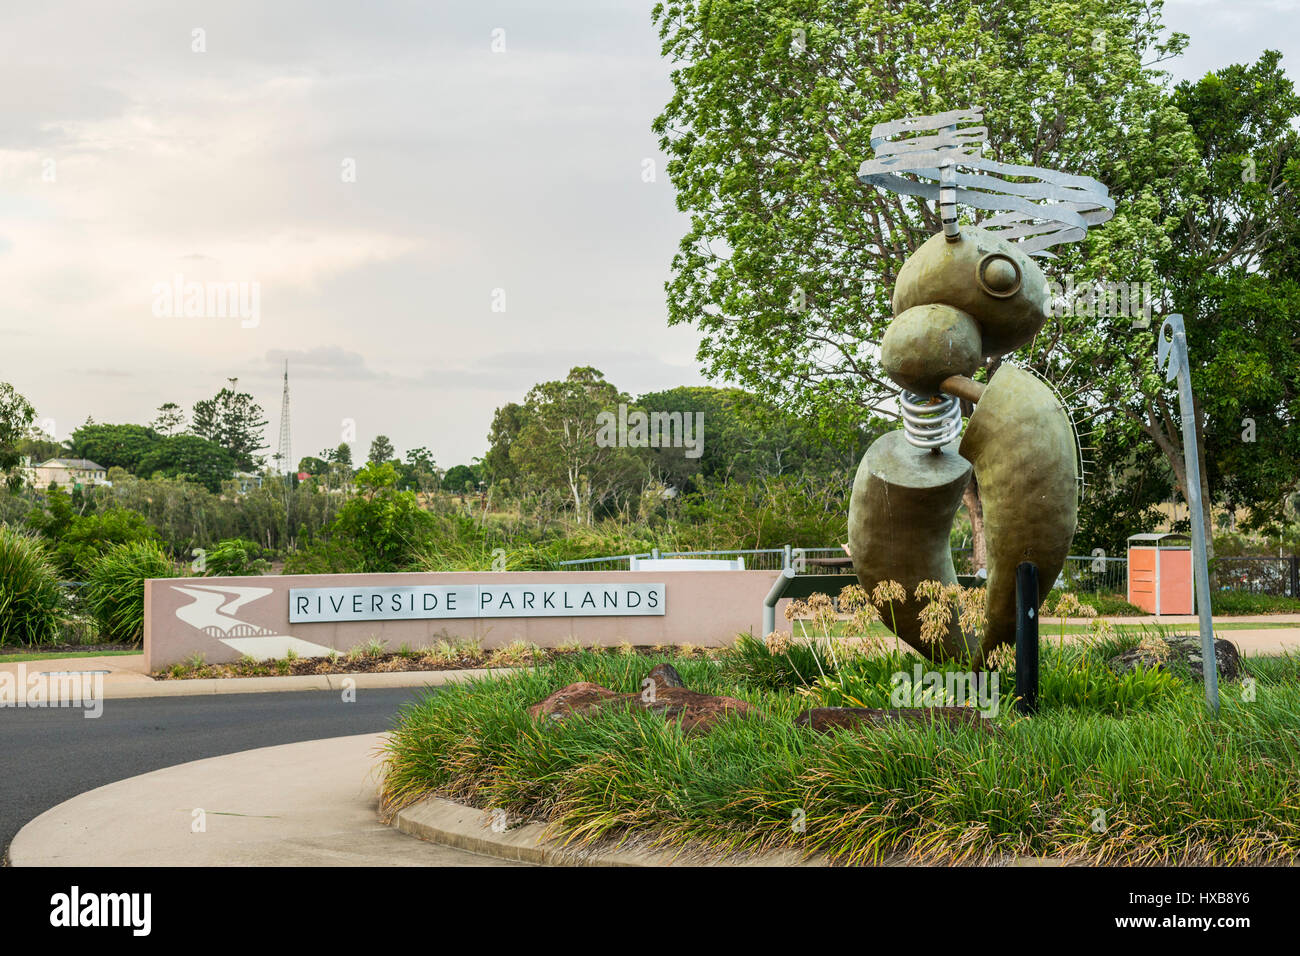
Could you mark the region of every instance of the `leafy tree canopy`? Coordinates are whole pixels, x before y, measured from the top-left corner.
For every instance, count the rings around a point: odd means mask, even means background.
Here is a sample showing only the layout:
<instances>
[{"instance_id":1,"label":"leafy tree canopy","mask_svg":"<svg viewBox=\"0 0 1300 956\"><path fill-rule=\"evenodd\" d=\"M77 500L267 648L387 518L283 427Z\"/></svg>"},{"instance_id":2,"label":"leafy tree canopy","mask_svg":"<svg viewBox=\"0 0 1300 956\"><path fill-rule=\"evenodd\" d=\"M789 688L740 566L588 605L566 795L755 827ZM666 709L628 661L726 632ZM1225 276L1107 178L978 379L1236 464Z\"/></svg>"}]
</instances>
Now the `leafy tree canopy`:
<instances>
[{"instance_id":1,"label":"leafy tree canopy","mask_svg":"<svg viewBox=\"0 0 1300 956\"><path fill-rule=\"evenodd\" d=\"M261 407L250 393L237 391L238 378L230 378L228 386L221 389L213 398L200 401L194 407L191 427L194 434L217 444L229 452L239 470L251 471L260 466L265 458L257 454L268 447L265 442L264 430L268 422Z\"/></svg>"},{"instance_id":2,"label":"leafy tree canopy","mask_svg":"<svg viewBox=\"0 0 1300 956\"><path fill-rule=\"evenodd\" d=\"M26 438L36 413L32 405L8 383L0 382L0 478L11 491L17 491L24 484L24 476L20 466L23 454L19 447L20 442Z\"/></svg>"}]
</instances>

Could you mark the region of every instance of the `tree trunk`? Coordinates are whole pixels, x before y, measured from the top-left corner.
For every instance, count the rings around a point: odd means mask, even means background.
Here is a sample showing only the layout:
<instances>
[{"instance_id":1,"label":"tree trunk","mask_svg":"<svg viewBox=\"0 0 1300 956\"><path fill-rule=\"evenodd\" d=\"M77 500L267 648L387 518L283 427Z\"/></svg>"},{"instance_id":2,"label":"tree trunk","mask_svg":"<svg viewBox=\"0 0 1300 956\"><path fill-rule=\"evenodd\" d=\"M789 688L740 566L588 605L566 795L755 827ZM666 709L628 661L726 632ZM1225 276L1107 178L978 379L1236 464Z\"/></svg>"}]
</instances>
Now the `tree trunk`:
<instances>
[{"instance_id":1,"label":"tree trunk","mask_svg":"<svg viewBox=\"0 0 1300 956\"><path fill-rule=\"evenodd\" d=\"M574 513L577 524L583 524L583 510L581 497L574 473L570 471L568 480L575 507Z\"/></svg>"}]
</instances>

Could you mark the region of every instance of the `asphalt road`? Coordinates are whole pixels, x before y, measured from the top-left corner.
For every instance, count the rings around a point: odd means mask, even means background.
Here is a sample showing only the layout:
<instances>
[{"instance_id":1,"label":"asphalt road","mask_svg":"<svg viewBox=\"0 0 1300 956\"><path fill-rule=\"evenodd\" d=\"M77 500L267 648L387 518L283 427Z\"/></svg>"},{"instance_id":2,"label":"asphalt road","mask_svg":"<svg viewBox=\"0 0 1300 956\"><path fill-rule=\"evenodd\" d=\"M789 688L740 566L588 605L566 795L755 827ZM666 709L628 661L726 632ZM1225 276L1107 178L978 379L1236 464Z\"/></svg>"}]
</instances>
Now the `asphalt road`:
<instances>
[{"instance_id":1,"label":"asphalt road","mask_svg":"<svg viewBox=\"0 0 1300 956\"><path fill-rule=\"evenodd\" d=\"M392 689L357 689L355 703L344 703L338 691L314 691L105 700L101 717L88 720L78 708L0 708L0 848L6 848L21 827L45 810L79 794L106 784L171 765L260 747L388 730L402 702L427 692L423 687Z\"/></svg>"}]
</instances>

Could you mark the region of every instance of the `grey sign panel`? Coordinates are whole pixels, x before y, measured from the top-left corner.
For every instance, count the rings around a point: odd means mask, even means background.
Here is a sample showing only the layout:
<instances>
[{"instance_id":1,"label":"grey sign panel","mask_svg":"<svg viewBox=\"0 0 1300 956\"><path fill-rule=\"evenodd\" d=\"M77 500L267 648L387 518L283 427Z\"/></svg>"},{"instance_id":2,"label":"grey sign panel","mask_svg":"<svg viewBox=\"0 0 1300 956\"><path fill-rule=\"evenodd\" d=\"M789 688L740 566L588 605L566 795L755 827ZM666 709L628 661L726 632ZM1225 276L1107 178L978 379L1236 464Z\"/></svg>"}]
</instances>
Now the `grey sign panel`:
<instances>
[{"instance_id":1,"label":"grey sign panel","mask_svg":"<svg viewBox=\"0 0 1300 956\"><path fill-rule=\"evenodd\" d=\"M666 587L661 583L538 584L377 586L357 587L295 588L289 591L289 622L296 623L378 620L521 617L650 616L666 614Z\"/></svg>"}]
</instances>

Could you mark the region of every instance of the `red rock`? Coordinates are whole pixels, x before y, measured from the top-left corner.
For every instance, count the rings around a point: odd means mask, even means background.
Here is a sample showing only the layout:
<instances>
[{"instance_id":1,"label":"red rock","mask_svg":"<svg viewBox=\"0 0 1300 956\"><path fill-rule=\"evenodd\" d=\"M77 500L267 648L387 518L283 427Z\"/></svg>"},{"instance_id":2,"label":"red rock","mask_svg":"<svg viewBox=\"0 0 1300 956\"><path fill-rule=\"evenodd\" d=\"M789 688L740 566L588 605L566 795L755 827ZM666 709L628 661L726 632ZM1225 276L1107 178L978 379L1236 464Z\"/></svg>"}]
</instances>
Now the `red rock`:
<instances>
[{"instance_id":1,"label":"red rock","mask_svg":"<svg viewBox=\"0 0 1300 956\"><path fill-rule=\"evenodd\" d=\"M540 702L529 707L527 712L534 717L555 715L560 716L567 713L590 713L602 702L618 696L615 692L590 682L578 682L559 689Z\"/></svg>"},{"instance_id":2,"label":"red rock","mask_svg":"<svg viewBox=\"0 0 1300 956\"><path fill-rule=\"evenodd\" d=\"M678 719L684 731L688 733L708 729L729 713L751 715L755 709L744 701L730 697L708 695L685 688L678 673L671 665L660 664L647 677L653 684L634 694L620 694L590 682L578 682L559 689L540 702L529 707L527 712L535 718L544 717L560 720L571 714L592 714L605 709L620 707L644 710L661 715L666 719Z\"/></svg>"},{"instance_id":3,"label":"red rock","mask_svg":"<svg viewBox=\"0 0 1300 956\"><path fill-rule=\"evenodd\" d=\"M755 711L749 704L736 698L708 695L681 687L658 688L653 702L642 701L642 695L636 695L636 704L649 711L662 714L666 719L680 719L682 729L686 732L708 729L730 712L748 716Z\"/></svg>"}]
</instances>

